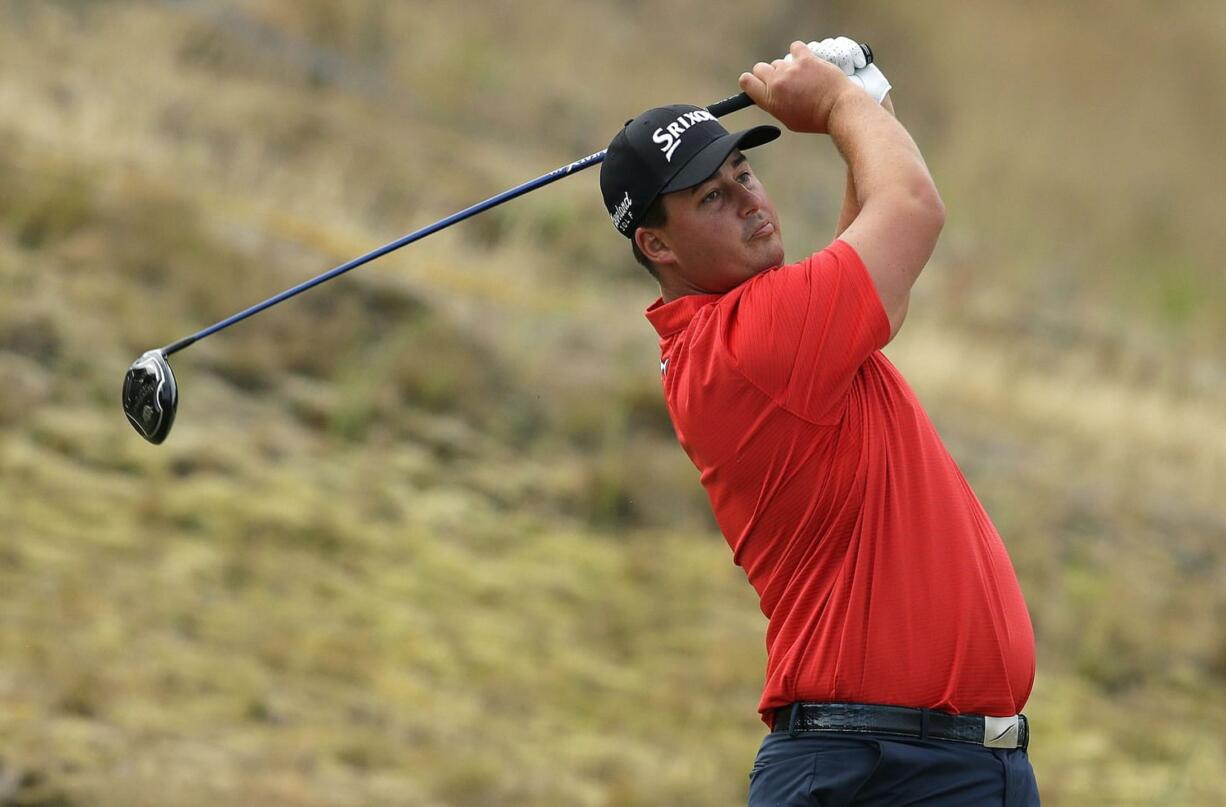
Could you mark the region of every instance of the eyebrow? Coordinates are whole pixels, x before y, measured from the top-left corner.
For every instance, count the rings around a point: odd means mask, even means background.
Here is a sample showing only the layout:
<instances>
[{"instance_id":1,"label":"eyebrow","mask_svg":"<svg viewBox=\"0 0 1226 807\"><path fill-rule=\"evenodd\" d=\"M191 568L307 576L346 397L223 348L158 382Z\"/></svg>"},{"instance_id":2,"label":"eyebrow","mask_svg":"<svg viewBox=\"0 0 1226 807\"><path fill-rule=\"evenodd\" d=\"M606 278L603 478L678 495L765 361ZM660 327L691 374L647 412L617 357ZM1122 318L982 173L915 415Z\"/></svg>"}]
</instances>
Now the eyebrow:
<instances>
[{"instance_id":1,"label":"eyebrow","mask_svg":"<svg viewBox=\"0 0 1226 807\"><path fill-rule=\"evenodd\" d=\"M693 186L690 190L691 196L696 193L703 187L716 178L718 171L707 179L697 185ZM730 165L734 168L738 167L743 163L747 162L747 158L743 153L739 153L732 161Z\"/></svg>"}]
</instances>

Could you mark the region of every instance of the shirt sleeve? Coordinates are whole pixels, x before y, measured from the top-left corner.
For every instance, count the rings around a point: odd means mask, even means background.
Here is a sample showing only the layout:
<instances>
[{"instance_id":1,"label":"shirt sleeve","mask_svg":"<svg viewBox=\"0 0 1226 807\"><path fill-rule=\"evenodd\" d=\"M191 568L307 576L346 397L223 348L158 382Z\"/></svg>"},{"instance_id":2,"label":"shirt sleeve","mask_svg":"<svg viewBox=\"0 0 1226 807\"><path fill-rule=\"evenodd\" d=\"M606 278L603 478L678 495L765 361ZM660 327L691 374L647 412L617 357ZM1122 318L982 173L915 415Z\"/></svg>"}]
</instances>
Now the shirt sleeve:
<instances>
[{"instance_id":1,"label":"shirt sleeve","mask_svg":"<svg viewBox=\"0 0 1226 807\"><path fill-rule=\"evenodd\" d=\"M789 411L818 423L837 423L856 373L868 357L889 342L890 325L872 279L856 251L845 242L838 241L802 261L764 273L747 282L726 313L723 336L732 359L748 380Z\"/></svg>"}]
</instances>

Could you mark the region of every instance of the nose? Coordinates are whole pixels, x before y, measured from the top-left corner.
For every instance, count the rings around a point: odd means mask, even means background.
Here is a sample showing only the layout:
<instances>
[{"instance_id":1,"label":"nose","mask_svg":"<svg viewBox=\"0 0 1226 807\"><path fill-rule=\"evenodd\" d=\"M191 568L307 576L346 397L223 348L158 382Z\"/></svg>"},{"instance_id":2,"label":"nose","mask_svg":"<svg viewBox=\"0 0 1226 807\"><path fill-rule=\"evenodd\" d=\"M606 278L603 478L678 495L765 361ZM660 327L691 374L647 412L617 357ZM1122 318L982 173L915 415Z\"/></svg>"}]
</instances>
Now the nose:
<instances>
[{"instance_id":1,"label":"nose","mask_svg":"<svg viewBox=\"0 0 1226 807\"><path fill-rule=\"evenodd\" d=\"M763 195L755 188L745 186L737 183L739 198L739 205L742 217L748 217L757 212L763 207Z\"/></svg>"}]
</instances>

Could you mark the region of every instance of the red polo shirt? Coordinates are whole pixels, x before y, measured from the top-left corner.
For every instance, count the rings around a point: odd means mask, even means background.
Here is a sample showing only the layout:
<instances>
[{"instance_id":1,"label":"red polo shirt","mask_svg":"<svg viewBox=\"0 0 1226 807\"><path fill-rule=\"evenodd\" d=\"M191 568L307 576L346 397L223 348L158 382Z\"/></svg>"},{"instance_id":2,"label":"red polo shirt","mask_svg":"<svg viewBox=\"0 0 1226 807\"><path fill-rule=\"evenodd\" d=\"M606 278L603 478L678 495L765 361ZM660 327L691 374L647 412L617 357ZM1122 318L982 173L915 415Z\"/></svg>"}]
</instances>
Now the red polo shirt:
<instances>
[{"instance_id":1,"label":"red polo shirt","mask_svg":"<svg viewBox=\"0 0 1226 807\"><path fill-rule=\"evenodd\" d=\"M880 350L889 339L890 325L867 270L851 246L838 241L806 260L763 272L724 295L694 295L652 305L645 314L660 335L663 389L678 439L697 468L733 557L759 595L768 626L765 687L759 709L769 726L771 710L798 700L863 702L1002 716L1020 712L1031 690L1035 666L1033 631L1016 576L999 535L910 388Z\"/></svg>"}]
</instances>

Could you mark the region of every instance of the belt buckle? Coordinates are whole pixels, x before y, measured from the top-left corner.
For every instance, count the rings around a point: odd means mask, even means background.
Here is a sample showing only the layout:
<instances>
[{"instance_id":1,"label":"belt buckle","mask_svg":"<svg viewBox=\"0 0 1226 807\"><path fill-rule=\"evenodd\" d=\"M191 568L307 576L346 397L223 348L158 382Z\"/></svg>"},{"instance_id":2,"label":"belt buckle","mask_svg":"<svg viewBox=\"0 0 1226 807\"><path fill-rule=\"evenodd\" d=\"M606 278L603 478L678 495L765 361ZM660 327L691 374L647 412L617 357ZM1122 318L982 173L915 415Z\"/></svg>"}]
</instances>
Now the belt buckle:
<instances>
[{"instance_id":1,"label":"belt buckle","mask_svg":"<svg viewBox=\"0 0 1226 807\"><path fill-rule=\"evenodd\" d=\"M1004 717L984 716L984 731L983 746L990 748L1015 749L1019 746L1020 734L1020 723L1018 715Z\"/></svg>"}]
</instances>

